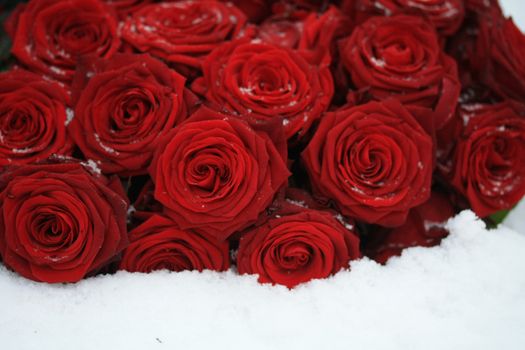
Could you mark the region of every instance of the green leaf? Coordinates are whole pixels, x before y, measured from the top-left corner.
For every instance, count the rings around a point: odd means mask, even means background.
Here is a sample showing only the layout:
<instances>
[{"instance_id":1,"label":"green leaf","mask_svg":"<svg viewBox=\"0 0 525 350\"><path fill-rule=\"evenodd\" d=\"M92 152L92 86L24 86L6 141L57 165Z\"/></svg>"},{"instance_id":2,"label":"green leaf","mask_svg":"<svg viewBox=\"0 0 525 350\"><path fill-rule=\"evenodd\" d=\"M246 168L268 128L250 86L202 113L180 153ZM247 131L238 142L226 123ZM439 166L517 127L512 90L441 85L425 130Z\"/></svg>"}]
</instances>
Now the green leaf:
<instances>
[{"instance_id":1,"label":"green leaf","mask_svg":"<svg viewBox=\"0 0 525 350\"><path fill-rule=\"evenodd\" d=\"M496 225L498 225L503 222L503 221L507 216L510 212L512 210L503 210L491 215L490 218L492 222Z\"/></svg>"}]
</instances>

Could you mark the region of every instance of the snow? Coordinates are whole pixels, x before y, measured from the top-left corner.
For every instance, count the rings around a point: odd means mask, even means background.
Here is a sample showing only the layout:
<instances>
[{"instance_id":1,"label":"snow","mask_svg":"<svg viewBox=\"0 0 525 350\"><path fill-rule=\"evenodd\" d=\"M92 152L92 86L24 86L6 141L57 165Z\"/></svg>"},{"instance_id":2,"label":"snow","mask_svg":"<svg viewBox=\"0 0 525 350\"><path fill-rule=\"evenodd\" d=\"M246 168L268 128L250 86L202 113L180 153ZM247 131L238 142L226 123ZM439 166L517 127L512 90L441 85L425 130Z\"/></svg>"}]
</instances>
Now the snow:
<instances>
[{"instance_id":1,"label":"snow","mask_svg":"<svg viewBox=\"0 0 525 350\"><path fill-rule=\"evenodd\" d=\"M0 267L0 335L5 349L95 349L153 349L160 348L205 349L211 346L218 349L289 349L293 348L314 349L452 349L522 349L525 345L525 261L525 236L505 227L488 231L472 212L465 211L448 223L452 234L439 247L410 249L384 266L365 259L353 263L351 272L344 271L329 279L314 281L291 290L279 286L259 285L254 276L238 276L233 270L225 273L205 272L134 274L121 272L116 275L91 278L74 285L45 285L23 279ZM521 221L521 230L525 233L525 223Z\"/></svg>"},{"instance_id":2,"label":"snow","mask_svg":"<svg viewBox=\"0 0 525 350\"><path fill-rule=\"evenodd\" d=\"M367 259L354 262L350 271L344 271L329 279L310 282L291 291L283 287L257 284L255 276L239 276L233 270L224 273L204 272L133 274L122 272L112 276L100 276L69 285L49 285L30 282L0 266L0 337L3 349L175 349L395 349L525 349L525 202L521 202L499 229L489 230L468 210L447 223L452 234L438 247L409 249L383 267ZM513 13L518 24L525 26L525 11L520 11L523 2L507 0L507 13Z\"/></svg>"}]
</instances>

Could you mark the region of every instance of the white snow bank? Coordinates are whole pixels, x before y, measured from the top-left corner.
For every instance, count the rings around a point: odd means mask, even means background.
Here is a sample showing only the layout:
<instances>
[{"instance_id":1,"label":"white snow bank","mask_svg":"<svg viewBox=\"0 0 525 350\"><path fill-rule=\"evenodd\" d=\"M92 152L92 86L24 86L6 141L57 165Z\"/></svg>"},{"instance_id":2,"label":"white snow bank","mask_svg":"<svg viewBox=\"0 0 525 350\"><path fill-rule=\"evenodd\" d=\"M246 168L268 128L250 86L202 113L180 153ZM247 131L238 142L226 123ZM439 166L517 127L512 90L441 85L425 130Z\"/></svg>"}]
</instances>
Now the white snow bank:
<instances>
[{"instance_id":1,"label":"white snow bank","mask_svg":"<svg viewBox=\"0 0 525 350\"><path fill-rule=\"evenodd\" d=\"M176 273L160 272L148 275L123 273L89 279L74 285L51 285L39 284L20 278L4 268L0 268L0 337L3 349L233 349L453 349L525 349L525 236L504 227L489 232L472 212L466 211L450 221L451 235L439 247L410 249L383 267L367 259L353 263L351 272L342 272L330 279L314 281L290 291L285 288L258 284L254 277L239 276L234 273Z\"/></svg>"}]
</instances>

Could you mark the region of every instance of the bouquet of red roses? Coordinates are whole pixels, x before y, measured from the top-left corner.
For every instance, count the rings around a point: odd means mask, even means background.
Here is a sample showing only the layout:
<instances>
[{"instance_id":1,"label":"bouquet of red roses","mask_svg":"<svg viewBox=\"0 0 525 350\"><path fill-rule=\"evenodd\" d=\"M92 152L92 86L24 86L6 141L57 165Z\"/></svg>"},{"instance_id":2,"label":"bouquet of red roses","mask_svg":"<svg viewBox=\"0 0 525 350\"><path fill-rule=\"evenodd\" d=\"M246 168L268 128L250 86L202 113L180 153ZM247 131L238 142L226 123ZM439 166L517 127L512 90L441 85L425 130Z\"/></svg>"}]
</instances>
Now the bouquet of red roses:
<instances>
[{"instance_id":1,"label":"bouquet of red roses","mask_svg":"<svg viewBox=\"0 0 525 350\"><path fill-rule=\"evenodd\" d=\"M444 223L462 209L471 209L486 221L516 205L525 194L525 37L510 19L505 18L496 0L254 0L240 1L32 0L12 8L3 7L4 27L11 44L0 74L0 255L2 263L26 278L44 282L76 282L88 276L120 270L147 272L155 270L225 270L234 265L239 273L258 274L259 281L293 286L315 278L323 278L349 266L350 261L366 256L383 263L409 246L436 246L448 233Z\"/></svg>"}]
</instances>

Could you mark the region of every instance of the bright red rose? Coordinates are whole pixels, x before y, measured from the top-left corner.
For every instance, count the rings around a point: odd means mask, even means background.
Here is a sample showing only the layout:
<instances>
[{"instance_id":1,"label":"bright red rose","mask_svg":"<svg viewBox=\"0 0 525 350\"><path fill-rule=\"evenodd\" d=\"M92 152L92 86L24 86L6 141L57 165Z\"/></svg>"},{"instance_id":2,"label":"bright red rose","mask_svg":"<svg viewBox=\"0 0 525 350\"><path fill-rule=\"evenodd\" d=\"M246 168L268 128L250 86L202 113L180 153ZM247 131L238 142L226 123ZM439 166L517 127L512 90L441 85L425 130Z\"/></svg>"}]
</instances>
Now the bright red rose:
<instances>
[{"instance_id":1,"label":"bright red rose","mask_svg":"<svg viewBox=\"0 0 525 350\"><path fill-rule=\"evenodd\" d=\"M442 165L441 170L449 180L453 187L466 197L475 213L482 218L502 210L510 209L521 200L525 193L525 129L525 106L505 102L493 105L484 104L462 105L458 113L458 122L462 126L460 134L452 154L450 164Z\"/></svg>"},{"instance_id":2,"label":"bright red rose","mask_svg":"<svg viewBox=\"0 0 525 350\"><path fill-rule=\"evenodd\" d=\"M185 72L189 69L200 69L201 62L216 46L226 41L236 38L241 35L246 23L246 17L241 11L231 4L227 4L217 1L199 1L185 0L176 2L153 4L146 6L135 12L125 21L122 31L123 39L138 51L145 52L174 64L181 72Z\"/></svg>"},{"instance_id":3,"label":"bright red rose","mask_svg":"<svg viewBox=\"0 0 525 350\"><path fill-rule=\"evenodd\" d=\"M254 124L264 124L278 119L282 124L287 139L305 134L314 121L318 120L330 104L334 91L331 73L327 67L317 67L307 62L298 52L268 44L255 42L238 41L224 44L213 51L203 63L203 77L195 80L191 89L204 96L213 108L236 114Z\"/></svg>"},{"instance_id":4,"label":"bright red rose","mask_svg":"<svg viewBox=\"0 0 525 350\"><path fill-rule=\"evenodd\" d=\"M32 0L20 12L16 13L16 21L11 25L17 29L12 31L13 37L12 54L24 65L30 70L34 71L60 81L68 82L72 79L79 57L85 55L93 55L104 58L109 58L119 49L120 42L117 32L117 20L112 11L98 0Z\"/></svg>"},{"instance_id":5,"label":"bright red rose","mask_svg":"<svg viewBox=\"0 0 525 350\"><path fill-rule=\"evenodd\" d=\"M266 133L253 130L246 122L231 116L226 116L206 108L201 108L189 119L163 137L150 169L150 173L155 184L155 197L165 208L165 213L173 219L182 230L191 229L224 240L237 231L245 228L256 221L259 215L269 206L278 190L285 185L290 174L285 164L286 154L281 154Z\"/></svg>"},{"instance_id":6,"label":"bright red rose","mask_svg":"<svg viewBox=\"0 0 525 350\"><path fill-rule=\"evenodd\" d=\"M423 204L411 210L404 225L393 229L382 229L378 228L370 233L371 237L367 237L372 241L366 246L367 256L384 265L392 256L400 256L403 250L407 248L419 246L424 247L430 247L438 245L449 233L446 228L446 224L449 219L455 215L455 210L448 197L440 192L432 192L430 199Z\"/></svg>"},{"instance_id":7,"label":"bright red rose","mask_svg":"<svg viewBox=\"0 0 525 350\"><path fill-rule=\"evenodd\" d=\"M343 11L356 17L356 20L360 23L373 16L379 15L384 16L407 12L412 13L419 13L429 19L441 35L446 36L452 35L458 30L462 23L465 15L464 0L345 0L342 5Z\"/></svg>"},{"instance_id":8,"label":"bright red rose","mask_svg":"<svg viewBox=\"0 0 525 350\"><path fill-rule=\"evenodd\" d=\"M75 163L49 164L28 165L8 168L0 177L0 254L5 265L27 278L37 281L54 283L78 281L89 274L95 272L109 262L124 249L128 242L126 234L126 213L128 204L123 194L123 190L117 177L109 180L95 173L88 172L81 164Z\"/></svg>"},{"instance_id":9,"label":"bright red rose","mask_svg":"<svg viewBox=\"0 0 525 350\"><path fill-rule=\"evenodd\" d=\"M194 232L179 229L174 222L167 218L158 215L154 215L129 233L130 244L124 251L120 265L120 269L132 272L141 272L148 273L152 271L165 269L173 271L194 270L201 271L205 269L223 271L229 269L229 247L228 242L221 242L198 234Z\"/></svg>"},{"instance_id":10,"label":"bright red rose","mask_svg":"<svg viewBox=\"0 0 525 350\"><path fill-rule=\"evenodd\" d=\"M256 37L262 41L262 42L277 46L293 49L297 48L303 32L303 23L300 21L291 21L290 19L281 17L271 17L267 19L257 27L257 33Z\"/></svg>"},{"instance_id":11,"label":"bright red rose","mask_svg":"<svg viewBox=\"0 0 525 350\"><path fill-rule=\"evenodd\" d=\"M350 226L346 227L328 211L321 211L309 209L286 202L274 216L258 227L251 229L241 238L237 255L237 266L240 274L258 274L260 283L281 284L291 288L301 283L318 278L326 278L344 268L348 267L349 261L360 258L359 239Z\"/></svg>"},{"instance_id":12,"label":"bright red rose","mask_svg":"<svg viewBox=\"0 0 525 350\"><path fill-rule=\"evenodd\" d=\"M75 115L69 126L69 130L86 158L96 160L104 173L117 173L121 175L145 174L161 137L184 120L193 104L191 93L184 87L186 79L163 63L147 55L118 54L110 60L96 60L88 64L80 71L73 85L74 94L77 100L75 110Z\"/></svg>"},{"instance_id":13,"label":"bright red rose","mask_svg":"<svg viewBox=\"0 0 525 350\"><path fill-rule=\"evenodd\" d=\"M350 74L352 81L356 88L366 90L372 98L380 100L393 96L410 107L411 111L426 130L439 129L453 116L460 91L456 65L453 59L443 53L433 26L421 17L402 15L396 15L391 17L373 17L356 28L350 37L343 42L340 48L341 61Z\"/></svg>"},{"instance_id":14,"label":"bright red rose","mask_svg":"<svg viewBox=\"0 0 525 350\"><path fill-rule=\"evenodd\" d=\"M404 223L410 209L423 203L429 198L433 166L433 145L432 140L403 106L395 100L389 100L382 102L370 102L363 105L341 109L326 114L321 121L318 129L302 155L314 192L333 199L337 207L343 214L356 219L389 227L399 226Z\"/></svg>"},{"instance_id":15,"label":"bright red rose","mask_svg":"<svg viewBox=\"0 0 525 350\"><path fill-rule=\"evenodd\" d=\"M66 92L58 84L50 82L35 74L21 70L13 70L8 72L0 73L0 165L31 163L48 158L52 155L67 155L71 153L73 146L72 142L66 131L66 126L73 111L68 108L69 98Z\"/></svg>"},{"instance_id":16,"label":"bright red rose","mask_svg":"<svg viewBox=\"0 0 525 350\"><path fill-rule=\"evenodd\" d=\"M502 97L525 101L525 36L511 19L505 19L501 17L497 17L490 20L479 20L479 33L477 37L477 48L470 58L472 62L479 79Z\"/></svg>"}]
</instances>

